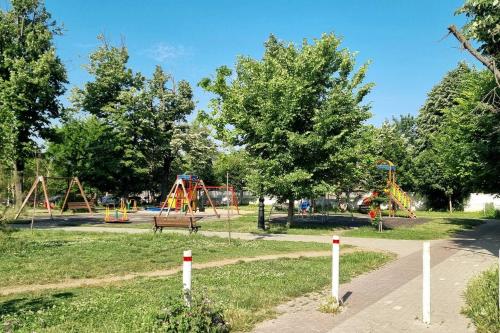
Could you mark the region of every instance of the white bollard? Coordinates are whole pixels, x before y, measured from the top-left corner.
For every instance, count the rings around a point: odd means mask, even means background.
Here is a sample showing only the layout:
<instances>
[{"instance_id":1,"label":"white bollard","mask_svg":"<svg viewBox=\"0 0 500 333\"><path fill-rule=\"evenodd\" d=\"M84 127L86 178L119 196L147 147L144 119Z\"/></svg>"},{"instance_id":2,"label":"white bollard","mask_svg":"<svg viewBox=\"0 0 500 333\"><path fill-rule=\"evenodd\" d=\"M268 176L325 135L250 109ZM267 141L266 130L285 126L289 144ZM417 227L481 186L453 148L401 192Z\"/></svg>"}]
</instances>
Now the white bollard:
<instances>
[{"instance_id":1,"label":"white bollard","mask_svg":"<svg viewBox=\"0 0 500 333\"><path fill-rule=\"evenodd\" d=\"M191 304L191 280L192 268L192 250L188 250L183 252L183 288L184 298L187 305L190 306Z\"/></svg>"},{"instance_id":2,"label":"white bollard","mask_svg":"<svg viewBox=\"0 0 500 333\"><path fill-rule=\"evenodd\" d=\"M339 305L340 304L339 295L339 263L340 241L339 236L333 236L332 241L332 296L336 301Z\"/></svg>"},{"instance_id":3,"label":"white bollard","mask_svg":"<svg viewBox=\"0 0 500 333\"><path fill-rule=\"evenodd\" d=\"M430 242L424 242L423 245L423 285L422 304L422 308L423 314L422 319L425 324L430 324Z\"/></svg>"}]
</instances>

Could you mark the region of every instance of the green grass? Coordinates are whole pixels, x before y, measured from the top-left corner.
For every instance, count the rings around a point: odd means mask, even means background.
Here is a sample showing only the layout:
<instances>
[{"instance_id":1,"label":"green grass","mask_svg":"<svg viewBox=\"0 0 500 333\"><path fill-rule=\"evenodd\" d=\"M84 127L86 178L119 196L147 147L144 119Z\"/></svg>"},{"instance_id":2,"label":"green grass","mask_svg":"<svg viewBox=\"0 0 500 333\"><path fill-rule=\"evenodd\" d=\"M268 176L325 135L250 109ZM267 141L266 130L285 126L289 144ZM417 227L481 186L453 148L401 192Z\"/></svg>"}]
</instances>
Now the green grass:
<instances>
[{"instance_id":1,"label":"green grass","mask_svg":"<svg viewBox=\"0 0 500 333\"><path fill-rule=\"evenodd\" d=\"M375 228L370 226L362 227L344 232L342 235L350 237L384 238L389 239L423 240L441 239L453 237L458 232L472 229L483 222L481 220L467 219L449 218L447 219L433 219L428 222L408 228L404 227L393 229L385 230L382 232L378 232Z\"/></svg>"},{"instance_id":2,"label":"green grass","mask_svg":"<svg viewBox=\"0 0 500 333\"><path fill-rule=\"evenodd\" d=\"M488 218L488 215L485 216L482 211L480 212L472 212L454 211L451 213L443 211L416 211L415 213L417 217L428 218L452 218L473 219L477 219ZM406 216L405 214L400 216Z\"/></svg>"},{"instance_id":3,"label":"green grass","mask_svg":"<svg viewBox=\"0 0 500 333\"><path fill-rule=\"evenodd\" d=\"M2 256L0 263L0 283L1 287L34 283L47 283L67 279L96 277L113 274L117 275L129 273L171 268L182 264L182 250L192 249L196 262L206 262L220 259L312 250L329 250L328 244L297 242L249 241L233 240L230 246L227 239L194 235L187 236L170 233L133 235L127 234L95 233L87 233L36 230L32 233L28 230L0 234L0 252Z\"/></svg>"},{"instance_id":4,"label":"green grass","mask_svg":"<svg viewBox=\"0 0 500 333\"><path fill-rule=\"evenodd\" d=\"M287 228L285 222L271 222L268 229L264 231L257 228L257 214L247 214L237 218L231 219L231 231L234 232L253 233L262 234L282 234L305 235L331 235L334 231L336 232L344 230L344 228L331 225L327 225L319 223L301 222L300 218L296 218L295 227L291 228ZM228 224L227 219L218 219L216 220L208 220L199 222L202 231L215 231L228 232Z\"/></svg>"},{"instance_id":5,"label":"green grass","mask_svg":"<svg viewBox=\"0 0 500 333\"><path fill-rule=\"evenodd\" d=\"M464 314L472 320L478 333L493 333L500 332L500 312L498 306L499 288L498 283L499 279L498 275L499 273L498 268L494 267L474 278L470 281L465 292L465 300L466 304L463 310Z\"/></svg>"},{"instance_id":6,"label":"green grass","mask_svg":"<svg viewBox=\"0 0 500 333\"><path fill-rule=\"evenodd\" d=\"M420 240L449 238L454 236L458 232L472 229L484 222L478 219L458 217L459 216L475 216L469 213L452 215L444 213L437 213L433 212L420 217L434 218L428 222L411 227L402 227L390 230L379 233L374 226L365 226L354 229L348 229L341 227L336 227L332 224L326 225L319 223L315 224L310 222L297 222L297 226L293 228L286 228L286 225L275 223L270 225L270 229L265 231L258 230L256 226L256 216L252 215L247 215L235 220L231 220L231 229L235 232L268 233L277 233L311 235L330 235L334 232L344 236L357 237ZM202 230L221 231L227 231L227 222L223 220L217 221L211 221L201 222ZM442 215L448 218L436 218Z\"/></svg>"},{"instance_id":7,"label":"green grass","mask_svg":"<svg viewBox=\"0 0 500 333\"><path fill-rule=\"evenodd\" d=\"M149 332L157 330L157 319L168 295L177 295L182 287L181 274L159 279L141 279L104 287L81 288L55 292L16 295L0 298L0 317L4 327L17 332ZM330 257L275 260L236 264L218 268L193 271L193 293L204 293L222 308L234 331L249 330L258 322L275 315L274 307L292 298L327 287L330 282ZM388 254L368 252L355 252L341 256L341 281L345 282L355 276L378 267L394 257Z\"/></svg>"}]
</instances>

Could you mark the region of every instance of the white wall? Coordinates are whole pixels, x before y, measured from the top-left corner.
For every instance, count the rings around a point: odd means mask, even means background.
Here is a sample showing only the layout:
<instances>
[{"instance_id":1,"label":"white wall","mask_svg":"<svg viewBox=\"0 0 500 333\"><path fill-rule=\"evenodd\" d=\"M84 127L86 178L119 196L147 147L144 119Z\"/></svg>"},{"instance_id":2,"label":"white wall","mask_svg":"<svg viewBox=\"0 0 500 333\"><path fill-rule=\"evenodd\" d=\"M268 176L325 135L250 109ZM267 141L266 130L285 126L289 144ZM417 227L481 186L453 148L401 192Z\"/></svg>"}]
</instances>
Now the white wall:
<instances>
[{"instance_id":1,"label":"white wall","mask_svg":"<svg viewBox=\"0 0 500 333\"><path fill-rule=\"evenodd\" d=\"M485 204L492 203L496 209L500 209L500 195L498 194L472 193L469 198L465 203L464 208L464 212L468 212L483 211Z\"/></svg>"}]
</instances>

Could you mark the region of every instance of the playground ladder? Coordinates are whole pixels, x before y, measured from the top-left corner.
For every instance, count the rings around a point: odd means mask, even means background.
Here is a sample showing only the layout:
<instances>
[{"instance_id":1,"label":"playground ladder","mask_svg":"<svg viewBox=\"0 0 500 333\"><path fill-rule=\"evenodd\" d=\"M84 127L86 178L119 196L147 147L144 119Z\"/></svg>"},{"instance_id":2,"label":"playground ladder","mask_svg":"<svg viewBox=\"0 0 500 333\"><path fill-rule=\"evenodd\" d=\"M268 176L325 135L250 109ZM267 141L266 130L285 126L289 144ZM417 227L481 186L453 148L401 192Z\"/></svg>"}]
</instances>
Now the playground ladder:
<instances>
[{"instance_id":1,"label":"playground ladder","mask_svg":"<svg viewBox=\"0 0 500 333\"><path fill-rule=\"evenodd\" d=\"M398 205L400 209L406 211L410 218L416 218L416 216L412 210L411 209L411 204L412 204L410 196L405 192L396 184L392 182L390 182L388 188L388 193L392 201L393 201Z\"/></svg>"}]
</instances>

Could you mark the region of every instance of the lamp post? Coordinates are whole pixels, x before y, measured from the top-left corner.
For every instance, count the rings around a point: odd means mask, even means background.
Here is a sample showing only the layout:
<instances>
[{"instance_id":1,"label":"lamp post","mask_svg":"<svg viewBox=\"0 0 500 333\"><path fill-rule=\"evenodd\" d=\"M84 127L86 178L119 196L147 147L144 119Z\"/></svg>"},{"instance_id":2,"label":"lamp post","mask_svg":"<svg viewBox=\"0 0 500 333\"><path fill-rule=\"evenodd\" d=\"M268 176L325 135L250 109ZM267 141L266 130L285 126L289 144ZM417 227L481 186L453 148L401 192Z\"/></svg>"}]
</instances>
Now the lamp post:
<instances>
[{"instance_id":1,"label":"lamp post","mask_svg":"<svg viewBox=\"0 0 500 333\"><path fill-rule=\"evenodd\" d=\"M258 212L258 228L262 230L265 230L264 211L264 198L262 195L259 197Z\"/></svg>"}]
</instances>

